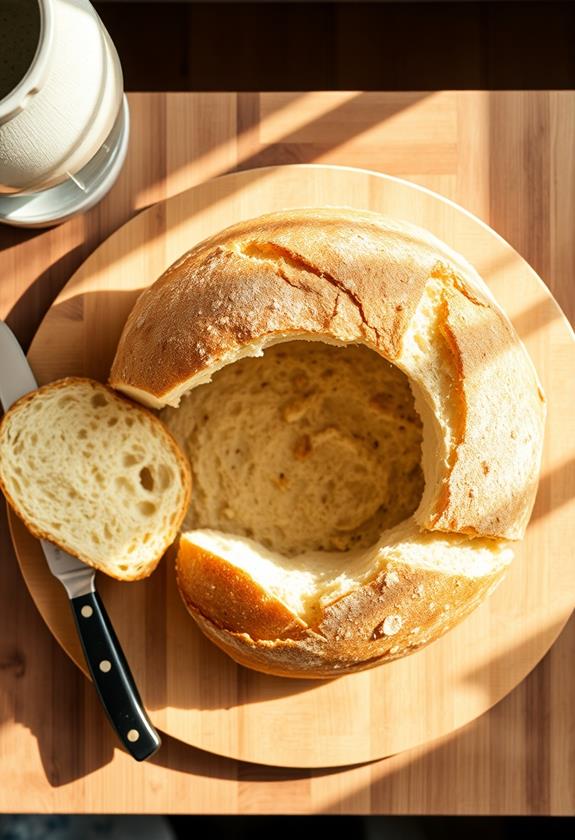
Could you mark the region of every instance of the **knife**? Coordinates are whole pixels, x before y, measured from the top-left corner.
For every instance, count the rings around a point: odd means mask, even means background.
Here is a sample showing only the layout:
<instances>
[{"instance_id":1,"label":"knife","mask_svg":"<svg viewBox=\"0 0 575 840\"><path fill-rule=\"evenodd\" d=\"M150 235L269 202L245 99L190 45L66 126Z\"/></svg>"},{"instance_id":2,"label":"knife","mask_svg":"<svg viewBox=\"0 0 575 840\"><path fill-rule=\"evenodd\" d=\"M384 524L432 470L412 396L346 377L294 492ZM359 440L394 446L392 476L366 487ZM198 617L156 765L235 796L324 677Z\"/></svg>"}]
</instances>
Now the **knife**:
<instances>
[{"instance_id":1,"label":"knife","mask_svg":"<svg viewBox=\"0 0 575 840\"><path fill-rule=\"evenodd\" d=\"M104 606L95 588L95 570L43 538L40 543L51 572L63 584L69 599L88 668L110 722L127 751L138 761L146 760L160 748L161 740L146 713L129 667ZM0 320L0 401L5 411L20 397L39 388L26 358L15 336L6 324Z\"/></svg>"}]
</instances>

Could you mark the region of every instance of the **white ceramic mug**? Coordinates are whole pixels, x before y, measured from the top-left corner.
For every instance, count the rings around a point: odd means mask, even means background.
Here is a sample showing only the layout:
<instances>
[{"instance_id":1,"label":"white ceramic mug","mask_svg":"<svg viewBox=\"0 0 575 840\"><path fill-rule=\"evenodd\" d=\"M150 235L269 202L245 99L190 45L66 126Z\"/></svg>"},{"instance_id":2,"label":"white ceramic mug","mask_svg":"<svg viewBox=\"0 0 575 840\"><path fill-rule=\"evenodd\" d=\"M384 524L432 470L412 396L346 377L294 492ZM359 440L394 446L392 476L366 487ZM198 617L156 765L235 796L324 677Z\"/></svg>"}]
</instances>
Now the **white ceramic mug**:
<instances>
[{"instance_id":1,"label":"white ceramic mug","mask_svg":"<svg viewBox=\"0 0 575 840\"><path fill-rule=\"evenodd\" d=\"M123 79L119 59L113 43L96 12L88 0L11 0L25 5L29 14L21 24L27 37L38 32L38 42L30 64L21 79L0 101L0 193L21 194L45 189L72 177L90 161L106 141L120 112L123 96ZM5 50L19 34L7 26L0 38Z\"/></svg>"}]
</instances>

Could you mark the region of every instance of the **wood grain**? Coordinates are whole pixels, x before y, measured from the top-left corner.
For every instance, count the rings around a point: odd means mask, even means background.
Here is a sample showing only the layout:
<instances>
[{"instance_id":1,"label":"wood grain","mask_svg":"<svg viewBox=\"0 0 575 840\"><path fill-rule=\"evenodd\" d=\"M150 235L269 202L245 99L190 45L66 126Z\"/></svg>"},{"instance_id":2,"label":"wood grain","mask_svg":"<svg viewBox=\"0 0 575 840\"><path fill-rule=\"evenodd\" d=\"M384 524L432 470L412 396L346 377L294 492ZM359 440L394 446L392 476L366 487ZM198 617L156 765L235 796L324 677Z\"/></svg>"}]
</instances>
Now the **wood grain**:
<instances>
[{"instance_id":1,"label":"wood grain","mask_svg":"<svg viewBox=\"0 0 575 840\"><path fill-rule=\"evenodd\" d=\"M0 619L0 803L4 810L55 811L288 812L373 813L573 813L574 803L572 741L575 682L571 667L575 645L572 622L538 668L512 694L472 725L431 744L370 765L335 772L274 770L211 756L169 739L155 763L136 768L116 749L90 688L53 642L22 586L3 524L4 557ZM574 313L570 285L575 266L575 255L570 239L574 213L572 191L574 96L568 93L505 94L374 94L351 94L317 95L305 94L309 132L284 142L282 132L271 142L261 137L272 128L262 120L286 107L285 95L131 95L133 134L127 165L112 193L94 211L51 232L1 231L0 308L23 340L28 339L57 291L95 245L143 206L219 172L264 163L321 161L359 165L400 175L448 195L492 224L538 270L570 317ZM550 313L529 307L523 321L535 339ZM558 464L554 498L569 494L569 469ZM405 157L396 149L403 120ZM298 115L298 95L292 95L292 113ZM329 124L337 128L330 140ZM527 655L519 645L517 658ZM160 212L155 225L164 225Z\"/></svg>"},{"instance_id":2,"label":"wood grain","mask_svg":"<svg viewBox=\"0 0 575 840\"><path fill-rule=\"evenodd\" d=\"M467 621L421 652L371 671L321 683L274 678L239 668L203 637L185 611L175 585L173 558L147 581L129 586L104 578L99 585L153 721L164 732L194 746L241 760L281 766L311 767L356 764L401 752L449 733L484 713L520 682L546 652L571 613L575 584L570 549L575 537L575 465L575 446L569 431L575 427L575 404L565 398L565 383L575 379L575 343L561 313L543 283L511 247L471 215L433 193L398 179L346 168L294 165L250 170L206 182L142 212L107 239L75 273L52 305L30 347L29 358L40 385L74 373L106 380L123 324L138 294L189 248L234 222L281 208L345 204L414 222L434 233L474 263L508 314L518 322L519 331L539 371L548 400L547 438L542 467L542 490L525 540L516 550L516 562L495 595ZM38 545L11 517L18 560L34 601L55 636L79 665L84 663L63 588L50 574ZM567 488L556 469L566 465ZM289 737L276 738L289 720ZM438 120L450 132L450 120Z\"/></svg>"}]
</instances>

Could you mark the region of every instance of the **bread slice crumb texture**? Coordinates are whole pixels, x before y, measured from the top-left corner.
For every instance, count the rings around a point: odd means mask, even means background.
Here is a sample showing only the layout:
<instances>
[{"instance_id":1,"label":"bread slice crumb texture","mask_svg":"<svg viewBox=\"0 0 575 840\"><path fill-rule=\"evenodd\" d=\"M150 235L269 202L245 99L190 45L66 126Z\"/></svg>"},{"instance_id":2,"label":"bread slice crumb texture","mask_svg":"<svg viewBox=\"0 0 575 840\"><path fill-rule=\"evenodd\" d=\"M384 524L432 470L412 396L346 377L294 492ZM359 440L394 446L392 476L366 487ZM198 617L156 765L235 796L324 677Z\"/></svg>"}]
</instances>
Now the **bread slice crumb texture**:
<instances>
[{"instance_id":1,"label":"bread slice crumb texture","mask_svg":"<svg viewBox=\"0 0 575 840\"><path fill-rule=\"evenodd\" d=\"M175 538L188 502L190 485L187 466L175 443L159 421L148 412L115 395L109 388L89 380L67 379L48 385L18 401L7 414L0 428L0 481L8 499L18 514L36 535L47 538L91 565L113 576L126 580L143 577L151 572L167 547Z\"/></svg>"}]
</instances>

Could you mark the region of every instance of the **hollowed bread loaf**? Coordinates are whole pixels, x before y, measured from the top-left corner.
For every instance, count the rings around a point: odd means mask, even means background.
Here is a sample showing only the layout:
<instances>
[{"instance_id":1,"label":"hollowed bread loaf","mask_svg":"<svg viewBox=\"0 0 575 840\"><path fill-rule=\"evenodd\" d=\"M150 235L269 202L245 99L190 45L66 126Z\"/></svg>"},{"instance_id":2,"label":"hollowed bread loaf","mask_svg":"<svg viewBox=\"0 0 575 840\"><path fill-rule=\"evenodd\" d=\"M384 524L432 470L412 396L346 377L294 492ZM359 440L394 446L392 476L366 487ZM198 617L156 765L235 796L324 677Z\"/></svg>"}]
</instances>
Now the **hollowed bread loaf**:
<instances>
[{"instance_id":1,"label":"hollowed bread loaf","mask_svg":"<svg viewBox=\"0 0 575 840\"><path fill-rule=\"evenodd\" d=\"M403 656L431 642L473 610L500 581L512 557L512 541L522 539L533 506L539 474L545 410L543 393L525 348L476 271L460 256L428 232L407 223L349 209L319 208L277 213L234 225L190 250L140 296L125 325L111 372L110 385L158 410L191 462L194 488L177 559L178 585L187 608L205 634L240 663L270 673L299 677L330 677Z\"/></svg>"}]
</instances>

